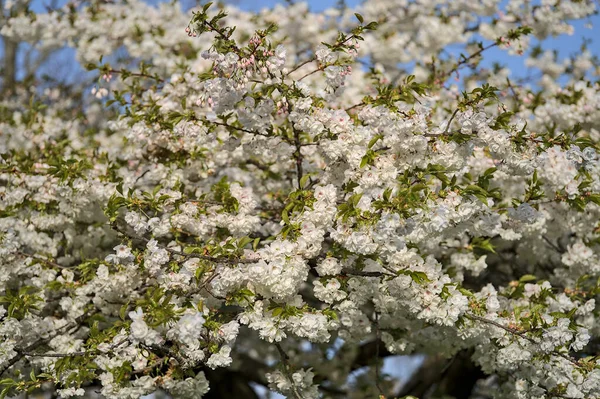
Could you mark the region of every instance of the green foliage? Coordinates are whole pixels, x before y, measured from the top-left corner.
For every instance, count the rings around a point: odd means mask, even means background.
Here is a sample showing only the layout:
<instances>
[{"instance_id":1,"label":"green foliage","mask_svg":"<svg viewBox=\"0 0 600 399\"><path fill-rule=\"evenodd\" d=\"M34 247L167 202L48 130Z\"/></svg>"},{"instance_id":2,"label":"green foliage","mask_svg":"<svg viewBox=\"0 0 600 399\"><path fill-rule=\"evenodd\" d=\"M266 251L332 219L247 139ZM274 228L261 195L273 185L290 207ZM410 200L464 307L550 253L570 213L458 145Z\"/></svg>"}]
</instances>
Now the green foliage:
<instances>
[{"instance_id":1,"label":"green foliage","mask_svg":"<svg viewBox=\"0 0 600 399\"><path fill-rule=\"evenodd\" d=\"M39 288L25 285L16 290L7 289L5 295L0 297L0 304L7 304L7 312L8 316L20 320L33 311L39 310L38 302L43 302L43 298L39 295Z\"/></svg>"}]
</instances>

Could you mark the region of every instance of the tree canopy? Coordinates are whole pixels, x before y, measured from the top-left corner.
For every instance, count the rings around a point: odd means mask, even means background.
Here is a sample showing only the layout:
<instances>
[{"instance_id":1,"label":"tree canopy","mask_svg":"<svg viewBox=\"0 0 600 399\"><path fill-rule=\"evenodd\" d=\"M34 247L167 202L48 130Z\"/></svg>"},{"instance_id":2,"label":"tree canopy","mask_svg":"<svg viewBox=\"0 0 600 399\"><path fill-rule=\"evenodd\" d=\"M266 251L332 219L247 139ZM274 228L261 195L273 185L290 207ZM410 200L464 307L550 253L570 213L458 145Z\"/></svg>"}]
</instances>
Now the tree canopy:
<instances>
[{"instance_id":1,"label":"tree canopy","mask_svg":"<svg viewBox=\"0 0 600 399\"><path fill-rule=\"evenodd\" d=\"M300 2L249 13L231 5L203 3L187 11L177 2L150 5L138 0L77 0L36 13L27 0L0 1L0 35L3 41L0 116L0 397L44 391L58 397L136 398L159 391L176 398L257 398L256 385L295 399L380 397L536 399L600 397L600 192L600 62L586 44L565 60L545 47L549 37L572 32L574 24L596 13L597 2L589 0L456 0L368 0L354 10L344 5L316 14ZM424 358L417 373L402 380L381 370L384 357L417 354ZM85 72L66 78L47 60L66 48ZM491 64L486 57L491 53L523 59L528 74L516 75L502 61Z\"/></svg>"}]
</instances>

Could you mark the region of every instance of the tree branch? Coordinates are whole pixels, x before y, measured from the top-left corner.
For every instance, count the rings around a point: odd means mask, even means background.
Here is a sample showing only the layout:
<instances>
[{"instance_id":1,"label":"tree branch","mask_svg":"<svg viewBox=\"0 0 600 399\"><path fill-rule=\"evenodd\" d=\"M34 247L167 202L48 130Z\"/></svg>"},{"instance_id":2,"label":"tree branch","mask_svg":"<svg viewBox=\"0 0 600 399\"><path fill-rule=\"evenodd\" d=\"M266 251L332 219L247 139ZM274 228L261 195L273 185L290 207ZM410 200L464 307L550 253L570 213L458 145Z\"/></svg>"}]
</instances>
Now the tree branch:
<instances>
[{"instance_id":1,"label":"tree branch","mask_svg":"<svg viewBox=\"0 0 600 399\"><path fill-rule=\"evenodd\" d=\"M296 399L303 399L303 398L298 391L295 384L290 371L289 356L285 352L278 341L275 345L280 355L283 366L284 372L286 376L290 382L292 389L292 391Z\"/></svg>"},{"instance_id":2,"label":"tree branch","mask_svg":"<svg viewBox=\"0 0 600 399\"><path fill-rule=\"evenodd\" d=\"M520 337L534 344L539 344L534 339L526 335L527 331L519 331L515 329L505 326L492 320L486 319L486 318L471 314L467 314L466 317L475 320L500 328L509 333ZM577 360L563 353L553 350L555 351L549 352L554 355L562 358L568 361L577 367L581 366Z\"/></svg>"}]
</instances>

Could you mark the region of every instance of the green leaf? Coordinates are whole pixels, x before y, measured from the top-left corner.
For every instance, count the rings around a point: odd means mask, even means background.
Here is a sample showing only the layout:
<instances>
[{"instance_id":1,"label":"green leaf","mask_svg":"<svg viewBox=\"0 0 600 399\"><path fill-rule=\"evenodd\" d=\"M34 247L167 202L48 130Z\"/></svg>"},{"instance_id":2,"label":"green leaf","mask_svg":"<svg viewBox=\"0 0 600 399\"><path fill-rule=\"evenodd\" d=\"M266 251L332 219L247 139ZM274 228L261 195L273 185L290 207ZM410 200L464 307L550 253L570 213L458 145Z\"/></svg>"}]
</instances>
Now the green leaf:
<instances>
[{"instance_id":1,"label":"green leaf","mask_svg":"<svg viewBox=\"0 0 600 399\"><path fill-rule=\"evenodd\" d=\"M353 206L356 207L362 197L363 193L359 193L352 196L351 199Z\"/></svg>"},{"instance_id":2,"label":"green leaf","mask_svg":"<svg viewBox=\"0 0 600 399\"><path fill-rule=\"evenodd\" d=\"M487 195L487 191L480 187L476 185L470 185L466 187L466 191L469 191L475 194Z\"/></svg>"},{"instance_id":3,"label":"green leaf","mask_svg":"<svg viewBox=\"0 0 600 399\"><path fill-rule=\"evenodd\" d=\"M128 301L120 308L119 315L120 319L124 321L125 319L125 314L128 308L130 301Z\"/></svg>"},{"instance_id":4,"label":"green leaf","mask_svg":"<svg viewBox=\"0 0 600 399\"><path fill-rule=\"evenodd\" d=\"M370 154L368 152L366 155L362 157L361 162L359 166L361 168L365 167L370 162L371 158Z\"/></svg>"},{"instance_id":5,"label":"green leaf","mask_svg":"<svg viewBox=\"0 0 600 399\"><path fill-rule=\"evenodd\" d=\"M533 275L527 274L525 275L523 275L519 280L519 282L523 283L537 280L537 277Z\"/></svg>"},{"instance_id":6,"label":"green leaf","mask_svg":"<svg viewBox=\"0 0 600 399\"><path fill-rule=\"evenodd\" d=\"M183 251L185 254L202 253L203 253L203 249L199 247L195 246L188 246L183 249Z\"/></svg>"},{"instance_id":7,"label":"green leaf","mask_svg":"<svg viewBox=\"0 0 600 399\"><path fill-rule=\"evenodd\" d=\"M428 188L427 184L422 183L419 183L412 185L410 189L411 192L417 192Z\"/></svg>"},{"instance_id":8,"label":"green leaf","mask_svg":"<svg viewBox=\"0 0 600 399\"><path fill-rule=\"evenodd\" d=\"M484 172L483 176L486 177L493 175L493 173L498 169L494 167L488 169Z\"/></svg>"},{"instance_id":9,"label":"green leaf","mask_svg":"<svg viewBox=\"0 0 600 399\"><path fill-rule=\"evenodd\" d=\"M362 17L363 16L357 13L354 14L355 16L361 24L364 22L364 18Z\"/></svg>"},{"instance_id":10,"label":"green leaf","mask_svg":"<svg viewBox=\"0 0 600 399\"><path fill-rule=\"evenodd\" d=\"M290 222L288 214L288 211L284 209L282 212L281 216L283 221L287 224L291 223Z\"/></svg>"},{"instance_id":11,"label":"green leaf","mask_svg":"<svg viewBox=\"0 0 600 399\"><path fill-rule=\"evenodd\" d=\"M363 28L365 28L367 30L373 30L377 29L378 25L378 22L374 21L372 22L371 22Z\"/></svg>"},{"instance_id":12,"label":"green leaf","mask_svg":"<svg viewBox=\"0 0 600 399\"><path fill-rule=\"evenodd\" d=\"M391 188L388 188L384 191L383 195L383 199L387 202L389 202L390 198L391 198L392 190Z\"/></svg>"},{"instance_id":13,"label":"green leaf","mask_svg":"<svg viewBox=\"0 0 600 399\"><path fill-rule=\"evenodd\" d=\"M374 144L379 140L383 138L383 135L379 134L373 137L368 144L368 147L369 149L373 147Z\"/></svg>"},{"instance_id":14,"label":"green leaf","mask_svg":"<svg viewBox=\"0 0 600 399\"><path fill-rule=\"evenodd\" d=\"M278 307L272 310L272 315L273 317L277 317L281 315L283 313L283 309L282 307Z\"/></svg>"},{"instance_id":15,"label":"green leaf","mask_svg":"<svg viewBox=\"0 0 600 399\"><path fill-rule=\"evenodd\" d=\"M410 275L413 281L421 285L427 282L430 282L430 280L425 272L420 272L417 271L410 273Z\"/></svg>"},{"instance_id":16,"label":"green leaf","mask_svg":"<svg viewBox=\"0 0 600 399\"><path fill-rule=\"evenodd\" d=\"M496 253L494 247L491 243L489 238L485 239L482 239L481 237L477 237L473 239L471 244L474 248L478 248L494 253Z\"/></svg>"},{"instance_id":17,"label":"green leaf","mask_svg":"<svg viewBox=\"0 0 600 399\"><path fill-rule=\"evenodd\" d=\"M303 189L308 181L310 176L307 174L300 179L299 185L300 183L300 188Z\"/></svg>"},{"instance_id":18,"label":"green leaf","mask_svg":"<svg viewBox=\"0 0 600 399\"><path fill-rule=\"evenodd\" d=\"M600 206L600 194L593 194L588 197L587 196L588 202L592 202Z\"/></svg>"},{"instance_id":19,"label":"green leaf","mask_svg":"<svg viewBox=\"0 0 600 399\"><path fill-rule=\"evenodd\" d=\"M243 248L253 240L249 237L246 236L239 239L237 244L238 248L242 249Z\"/></svg>"}]
</instances>

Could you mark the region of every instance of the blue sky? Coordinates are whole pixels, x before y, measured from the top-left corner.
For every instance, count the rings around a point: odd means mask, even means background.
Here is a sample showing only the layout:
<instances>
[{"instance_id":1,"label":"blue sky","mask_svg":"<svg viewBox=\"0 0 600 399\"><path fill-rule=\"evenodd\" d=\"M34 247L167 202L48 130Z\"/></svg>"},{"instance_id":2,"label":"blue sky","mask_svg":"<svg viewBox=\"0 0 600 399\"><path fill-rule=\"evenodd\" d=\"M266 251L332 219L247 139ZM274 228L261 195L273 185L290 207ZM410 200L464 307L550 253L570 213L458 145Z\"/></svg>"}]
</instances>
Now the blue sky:
<instances>
[{"instance_id":1,"label":"blue sky","mask_svg":"<svg viewBox=\"0 0 600 399\"><path fill-rule=\"evenodd\" d=\"M582 20L574 22L575 32L573 35L561 35L544 41L543 47L557 51L560 59L562 59L579 51L584 38L589 39L598 38L587 47L594 54L600 56L600 22L600 15L596 15L586 20ZM508 56L505 51L498 49L491 49L486 53L487 61L491 65L495 60L506 64L518 77L527 73L521 57L515 56ZM271 7L277 4L282 4L286 2L282 0L235 0L231 2L243 9L250 10L258 10ZM318 11L337 6L338 0L307 0L311 10ZM347 7L355 7L361 3L360 0L346 0ZM585 27L590 22L594 28ZM536 44L539 42L534 40L531 44Z\"/></svg>"},{"instance_id":2,"label":"blue sky","mask_svg":"<svg viewBox=\"0 0 600 399\"><path fill-rule=\"evenodd\" d=\"M580 51L581 44L587 39L591 39L595 36L600 38L600 16L596 15L586 20L576 21L574 24L576 32L572 35L562 35L547 39L543 43L543 47L549 49L556 50L560 60ZM509 56L507 52L496 48L492 48L486 52L483 63L484 66L489 67L495 62L507 65L511 71L511 78L522 77L528 74L523 57L515 56ZM272 7L277 4L284 4L285 0L228 0L226 1L246 10L258 10ZM336 6L339 0L307 0L312 11L319 11ZM71 64L72 52L64 51L52 63L60 65ZM50 0L33 0L32 5L33 10L37 12L43 12L46 4L50 3ZM600 39L588 45L589 50L595 55L600 56ZM355 7L360 4L361 0L346 0L347 7ZM58 5L66 4L67 0L57 0ZM460 51L460 46L454 46L456 56ZM151 3L156 3L162 0L147 0ZM533 40L531 44L537 44L537 40ZM587 27L590 23L594 28ZM0 45L0 55L2 50Z\"/></svg>"}]
</instances>

